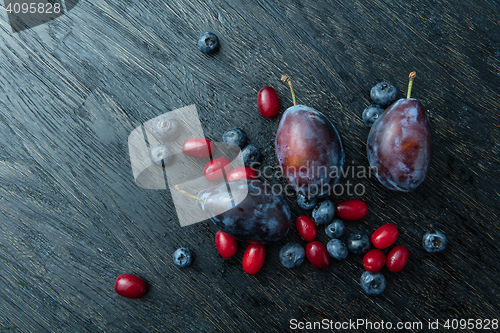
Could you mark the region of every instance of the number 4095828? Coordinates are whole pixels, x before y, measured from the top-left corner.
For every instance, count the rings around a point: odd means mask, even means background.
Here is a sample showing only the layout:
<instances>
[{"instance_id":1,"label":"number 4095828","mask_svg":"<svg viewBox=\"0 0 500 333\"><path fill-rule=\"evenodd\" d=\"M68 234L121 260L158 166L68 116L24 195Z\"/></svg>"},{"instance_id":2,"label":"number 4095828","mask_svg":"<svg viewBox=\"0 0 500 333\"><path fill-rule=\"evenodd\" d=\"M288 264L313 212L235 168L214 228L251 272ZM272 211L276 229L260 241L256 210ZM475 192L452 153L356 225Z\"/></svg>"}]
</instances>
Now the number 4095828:
<instances>
[{"instance_id":1,"label":"number 4095828","mask_svg":"<svg viewBox=\"0 0 500 333\"><path fill-rule=\"evenodd\" d=\"M8 14L51 14L55 13L56 14L61 13L62 9L60 3L54 3L56 4L48 3L29 3L10 3L6 6L6 10Z\"/></svg>"},{"instance_id":2,"label":"number 4095828","mask_svg":"<svg viewBox=\"0 0 500 333\"><path fill-rule=\"evenodd\" d=\"M496 331L499 327L499 320L497 319L456 319L449 319L444 322L443 327L448 330L449 329L457 330L458 329L483 330L494 330Z\"/></svg>"}]
</instances>

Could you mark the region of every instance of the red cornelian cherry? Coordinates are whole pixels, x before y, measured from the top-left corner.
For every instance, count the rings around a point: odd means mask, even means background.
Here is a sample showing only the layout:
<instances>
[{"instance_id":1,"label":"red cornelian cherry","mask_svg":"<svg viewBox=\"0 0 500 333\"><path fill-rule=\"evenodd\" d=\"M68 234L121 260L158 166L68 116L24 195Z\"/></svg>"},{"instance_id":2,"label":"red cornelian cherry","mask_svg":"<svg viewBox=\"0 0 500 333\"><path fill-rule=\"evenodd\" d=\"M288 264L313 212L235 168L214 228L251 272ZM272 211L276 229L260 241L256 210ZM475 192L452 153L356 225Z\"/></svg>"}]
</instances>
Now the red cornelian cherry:
<instances>
[{"instance_id":1,"label":"red cornelian cherry","mask_svg":"<svg viewBox=\"0 0 500 333\"><path fill-rule=\"evenodd\" d=\"M384 249L394 244L399 236L399 231L396 225L392 224L385 224L374 231L371 237L371 241L374 246L379 249Z\"/></svg>"},{"instance_id":2,"label":"red cornelian cherry","mask_svg":"<svg viewBox=\"0 0 500 333\"><path fill-rule=\"evenodd\" d=\"M265 245L261 244L250 244L247 248L244 254L242 264L243 268L246 273L251 275L255 274L259 272L263 266L265 258Z\"/></svg>"},{"instance_id":3,"label":"red cornelian cherry","mask_svg":"<svg viewBox=\"0 0 500 333\"><path fill-rule=\"evenodd\" d=\"M182 151L185 155L192 157L199 158L209 158L212 154L214 150L214 144L209 140L202 138L191 138L186 140L183 144Z\"/></svg>"},{"instance_id":4,"label":"red cornelian cherry","mask_svg":"<svg viewBox=\"0 0 500 333\"><path fill-rule=\"evenodd\" d=\"M317 229L315 224L309 217L305 216L299 216L296 221L296 224L297 230L299 234L302 238L303 239L308 242L311 242L316 238L317 234Z\"/></svg>"},{"instance_id":5,"label":"red cornelian cherry","mask_svg":"<svg viewBox=\"0 0 500 333\"><path fill-rule=\"evenodd\" d=\"M329 267L331 260L326 248L320 241L314 241L307 244L305 250L306 256L313 266L320 270L325 269Z\"/></svg>"},{"instance_id":6,"label":"red cornelian cherry","mask_svg":"<svg viewBox=\"0 0 500 333\"><path fill-rule=\"evenodd\" d=\"M203 173L206 179L212 182L216 181L220 179L224 176L224 173L227 175L231 168L231 162L226 158L222 157L218 158L212 160L206 164L204 168Z\"/></svg>"},{"instance_id":7,"label":"red cornelian cherry","mask_svg":"<svg viewBox=\"0 0 500 333\"><path fill-rule=\"evenodd\" d=\"M257 96L257 103L259 111L261 115L267 118L275 117L279 114L279 110L280 106L278 96L274 88L266 86L260 89Z\"/></svg>"},{"instance_id":8,"label":"red cornelian cherry","mask_svg":"<svg viewBox=\"0 0 500 333\"><path fill-rule=\"evenodd\" d=\"M258 178L258 174L256 170L252 168L248 167L241 167L231 170L227 176L227 181L235 180L240 179L256 179Z\"/></svg>"},{"instance_id":9,"label":"red cornelian cherry","mask_svg":"<svg viewBox=\"0 0 500 333\"><path fill-rule=\"evenodd\" d=\"M342 219L352 221L359 220L367 216L368 212L368 206L364 201L360 200L348 200L337 203L335 206L337 216Z\"/></svg>"},{"instance_id":10,"label":"red cornelian cherry","mask_svg":"<svg viewBox=\"0 0 500 333\"><path fill-rule=\"evenodd\" d=\"M407 248L401 245L398 245L393 248L388 255L386 261L386 266L390 271L395 273L401 271L406 265L408 261L409 256L409 252Z\"/></svg>"},{"instance_id":11,"label":"red cornelian cherry","mask_svg":"<svg viewBox=\"0 0 500 333\"><path fill-rule=\"evenodd\" d=\"M117 294L124 297L133 299L140 298L144 296L147 290L147 285L145 281L139 277L131 274L122 274L117 277L115 281L114 288Z\"/></svg>"},{"instance_id":12,"label":"red cornelian cherry","mask_svg":"<svg viewBox=\"0 0 500 333\"><path fill-rule=\"evenodd\" d=\"M222 257L227 259L230 258L236 254L238 246L237 244L237 240L232 236L220 230L215 234L215 242L217 250Z\"/></svg>"},{"instance_id":13,"label":"red cornelian cherry","mask_svg":"<svg viewBox=\"0 0 500 333\"><path fill-rule=\"evenodd\" d=\"M386 262L386 255L381 250L377 249L372 249L365 254L363 258L363 265L366 271L370 272L371 273L375 273L381 270L384 266Z\"/></svg>"}]
</instances>

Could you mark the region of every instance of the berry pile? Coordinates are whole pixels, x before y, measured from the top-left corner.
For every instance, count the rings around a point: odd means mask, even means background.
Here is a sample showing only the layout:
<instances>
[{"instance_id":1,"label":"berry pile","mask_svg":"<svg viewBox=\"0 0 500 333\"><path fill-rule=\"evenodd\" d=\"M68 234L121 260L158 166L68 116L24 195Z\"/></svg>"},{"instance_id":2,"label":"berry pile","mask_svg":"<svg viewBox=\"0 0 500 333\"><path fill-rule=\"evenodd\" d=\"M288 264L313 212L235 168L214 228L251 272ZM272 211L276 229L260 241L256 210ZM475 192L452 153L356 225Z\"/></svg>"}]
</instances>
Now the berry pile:
<instances>
[{"instance_id":1,"label":"berry pile","mask_svg":"<svg viewBox=\"0 0 500 333\"><path fill-rule=\"evenodd\" d=\"M279 260L286 269L300 266L306 257L315 268L322 270L329 267L333 258L339 261L345 260L350 252L355 255L363 255L362 263L365 270L360 279L361 288L369 295L379 295L386 287L385 276L380 272L385 266L392 274L401 271L408 264L409 252L405 246L395 244L399 236L399 231L396 225L389 223L378 228L370 235L360 230L350 233L343 242L346 229L343 221L359 221L368 215L368 206L363 200L346 200L335 204L328 198L328 192L311 178L296 179L285 172L285 177L295 188L301 181L318 191L313 195L298 191L297 206L311 212L311 216L299 216L296 220L296 231L306 243L305 249L299 242L289 242L282 247L279 253ZM214 216L214 224L227 231L220 230L215 233L215 246L221 257L228 260L237 254L239 240L245 240L249 243L242 258L242 268L248 274L256 274L262 269L266 255L265 244L284 238L290 227L290 210L282 197L266 195L249 202L247 206ZM276 155L283 170L290 161L298 161L297 155L293 155L297 136L302 138L307 134L313 138L306 150L319 166L342 167L344 162L344 149L336 128L322 113L303 105L297 105L292 85L287 77L283 75L282 80L289 84L294 105L286 110L281 120L276 138ZM182 151L185 155L199 159L210 159L203 169L203 176L212 183L226 177L225 181L238 182L244 185L254 184L259 189L268 189L266 184L258 181L261 152L256 146L249 144L247 135L241 128L235 127L223 132L222 141L240 148L245 167L232 168L231 161L224 157L213 158L215 145L205 138L191 138L184 141ZM411 83L415 75L411 73L407 100L396 102L397 88L386 82L379 83L372 88L370 94L373 103L363 111L363 121L368 126L380 127L377 121L387 108L405 112L411 102L420 113L419 106L415 99L410 99ZM180 124L177 119L168 115L161 115L152 120L151 133L160 143L150 150L151 161L161 167L168 165L172 157L168 144L178 137ZM144 296L147 290L147 283L140 277L130 274L122 274L115 280L115 292L124 297L137 298ZM279 114L281 104L274 88L266 86L257 91L257 109L264 118L273 118ZM447 238L441 231L431 230L424 235L422 242L424 249L431 253L442 252L447 246ZM214 33L206 32L198 39L198 47L204 54L213 55L220 49L220 41ZM188 248L180 247L173 254L173 264L180 269L191 265L193 256ZM326 246L317 239L319 225L324 226L325 233L330 239ZM215 221L222 214L225 221L233 224L228 231ZM398 184L396 189L407 191L419 185L406 184ZM325 142L326 152L316 151L318 141ZM176 188L190 197L209 205L208 199L198 198ZM430 138L423 125L421 129L424 139ZM244 233L238 234L238 228L243 229L238 223L244 223ZM421 183L425 174L416 176ZM255 232L251 235L243 237L251 229ZM329 184L335 184L338 179L332 178ZM263 203L271 207L263 209ZM253 225L249 228L247 218ZM267 229L273 224L275 230ZM216 187L211 190L216 192L220 190ZM393 107L400 102L403 106ZM248 215L258 215L259 219Z\"/></svg>"},{"instance_id":2,"label":"berry pile","mask_svg":"<svg viewBox=\"0 0 500 333\"><path fill-rule=\"evenodd\" d=\"M305 249L297 243L289 243L284 246L280 252L280 260L283 266L287 268L297 267L302 261L294 265L290 265L288 257L281 254L284 253L293 257L300 257L303 251L311 264L318 269L325 269L329 267L331 263L330 257L339 260L343 260L347 258L348 250L348 246L338 239L344 234L345 228L344 223L339 219L334 219L335 215L344 219L351 220L359 220L365 217L368 213L368 207L362 200L349 200L340 202L335 205L332 201L325 199L315 206L312 212L312 218L305 216L299 216L296 221L296 228L300 236L304 241L308 242ZM357 253L364 247L369 246L368 236L357 239L348 239L350 252ZM329 237L333 239L328 242L326 247L320 241L315 240L318 234L317 229L317 225L325 225L325 232ZM299 196L298 200L303 200Z\"/></svg>"},{"instance_id":3,"label":"berry pile","mask_svg":"<svg viewBox=\"0 0 500 333\"><path fill-rule=\"evenodd\" d=\"M392 224L387 224L380 227L373 232L371 236L371 242L375 248L370 250L364 254L363 261L363 266L366 271L361 278L361 286L366 293L370 295L376 295L383 292L386 285L384 276L379 271L385 266L392 272L399 272L405 267L408 261L409 253L408 249L401 245L397 245L391 250L387 256L382 250L390 247L395 243L399 235L399 231L396 225Z\"/></svg>"}]
</instances>

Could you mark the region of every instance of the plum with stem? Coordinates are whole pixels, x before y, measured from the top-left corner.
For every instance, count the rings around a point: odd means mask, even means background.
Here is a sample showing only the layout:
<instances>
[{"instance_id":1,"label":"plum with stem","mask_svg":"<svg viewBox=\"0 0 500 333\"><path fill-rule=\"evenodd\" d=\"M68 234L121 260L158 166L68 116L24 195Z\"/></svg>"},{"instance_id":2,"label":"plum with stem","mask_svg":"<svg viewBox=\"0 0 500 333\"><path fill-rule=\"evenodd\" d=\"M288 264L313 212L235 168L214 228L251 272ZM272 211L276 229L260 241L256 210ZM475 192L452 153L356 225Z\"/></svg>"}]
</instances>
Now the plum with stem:
<instances>
[{"instance_id":1,"label":"plum with stem","mask_svg":"<svg viewBox=\"0 0 500 333\"><path fill-rule=\"evenodd\" d=\"M369 163L382 185L389 189L407 192L415 189L422 183L426 176L432 155L432 138L430 124L426 111L420 101L414 98L410 98L412 85L416 75L413 71L409 77L409 82L407 98L396 101L380 115L371 128L367 142L367 155Z\"/></svg>"},{"instance_id":2,"label":"plum with stem","mask_svg":"<svg viewBox=\"0 0 500 333\"><path fill-rule=\"evenodd\" d=\"M293 88L289 78L283 75L282 80L289 84L294 105L286 110L281 119L276 136L275 144L276 156L284 176L297 192L302 194L310 199L327 194L339 180L345 157L344 150L340 136L337 130L330 120L322 113L309 106L297 105Z\"/></svg>"}]
</instances>

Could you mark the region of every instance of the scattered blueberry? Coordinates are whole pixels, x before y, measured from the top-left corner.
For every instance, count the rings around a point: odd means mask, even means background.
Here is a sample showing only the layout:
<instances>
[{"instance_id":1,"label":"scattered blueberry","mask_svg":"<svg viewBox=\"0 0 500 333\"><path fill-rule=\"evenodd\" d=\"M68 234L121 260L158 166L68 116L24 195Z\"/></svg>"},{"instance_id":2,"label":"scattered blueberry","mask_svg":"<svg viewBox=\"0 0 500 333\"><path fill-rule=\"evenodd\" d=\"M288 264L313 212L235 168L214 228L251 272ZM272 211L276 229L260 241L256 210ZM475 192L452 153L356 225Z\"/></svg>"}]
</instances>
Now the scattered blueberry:
<instances>
[{"instance_id":1,"label":"scattered blueberry","mask_svg":"<svg viewBox=\"0 0 500 333\"><path fill-rule=\"evenodd\" d=\"M171 156L169 148L165 145L163 143L152 148L150 154L151 160L157 165L162 166L162 162L163 162L165 166L168 162Z\"/></svg>"},{"instance_id":2,"label":"scattered blueberry","mask_svg":"<svg viewBox=\"0 0 500 333\"><path fill-rule=\"evenodd\" d=\"M232 143L237 145L241 148L242 148L246 145L247 141L247 136L245 132L242 129L238 128L231 128L224 133L222 137L223 142Z\"/></svg>"},{"instance_id":3,"label":"scattered blueberry","mask_svg":"<svg viewBox=\"0 0 500 333\"><path fill-rule=\"evenodd\" d=\"M315 207L317 203L317 199L315 198L310 199L301 193L298 194L297 202L299 207L306 210L311 210Z\"/></svg>"},{"instance_id":4,"label":"scattered blueberry","mask_svg":"<svg viewBox=\"0 0 500 333\"><path fill-rule=\"evenodd\" d=\"M331 222L335 214L335 205L329 200L324 200L317 205L312 212L312 217L314 221L318 224L327 224Z\"/></svg>"},{"instance_id":5,"label":"scattered blueberry","mask_svg":"<svg viewBox=\"0 0 500 333\"><path fill-rule=\"evenodd\" d=\"M191 253L189 249L185 248L180 248L175 251L173 255L173 259L174 265L175 265L180 268L188 267L191 263Z\"/></svg>"},{"instance_id":6,"label":"scattered blueberry","mask_svg":"<svg viewBox=\"0 0 500 333\"><path fill-rule=\"evenodd\" d=\"M305 256L305 251L303 247L298 243L294 242L291 242L284 245L281 249L279 253L280 262L284 267L288 268L292 268L300 266L304 260Z\"/></svg>"},{"instance_id":7,"label":"scattered blueberry","mask_svg":"<svg viewBox=\"0 0 500 333\"><path fill-rule=\"evenodd\" d=\"M381 106L374 104L373 104L369 106L363 111L362 117L364 122L367 127L371 127L378 118L379 116L384 110Z\"/></svg>"},{"instance_id":8,"label":"scattered blueberry","mask_svg":"<svg viewBox=\"0 0 500 333\"><path fill-rule=\"evenodd\" d=\"M367 252L369 250L370 246L370 242L369 237L365 232L361 231L358 231L353 233L348 237L347 241L347 245L350 251L355 254L363 254Z\"/></svg>"},{"instance_id":9,"label":"scattered blueberry","mask_svg":"<svg viewBox=\"0 0 500 333\"><path fill-rule=\"evenodd\" d=\"M366 271L362 275L360 280L360 284L363 290L369 295L378 295L382 293L385 289L386 285L386 281L384 276L380 273L371 273Z\"/></svg>"},{"instance_id":10,"label":"scattered blueberry","mask_svg":"<svg viewBox=\"0 0 500 333\"><path fill-rule=\"evenodd\" d=\"M347 258L348 254L348 249L345 243L338 239L331 239L327 244L327 250L330 256L338 260L343 260Z\"/></svg>"},{"instance_id":11,"label":"scattered blueberry","mask_svg":"<svg viewBox=\"0 0 500 333\"><path fill-rule=\"evenodd\" d=\"M329 238L339 238L343 235L345 231L345 227L344 223L340 220L339 219L335 219L332 223L328 224L325 228L325 232Z\"/></svg>"},{"instance_id":12,"label":"scattered blueberry","mask_svg":"<svg viewBox=\"0 0 500 333\"><path fill-rule=\"evenodd\" d=\"M245 166L253 167L256 163L257 165L261 159L261 153L259 149L255 146L250 144L250 145L245 146L241 152L242 156Z\"/></svg>"},{"instance_id":13,"label":"scattered blueberry","mask_svg":"<svg viewBox=\"0 0 500 333\"><path fill-rule=\"evenodd\" d=\"M216 53L219 49L219 41L217 36L213 33L209 32L205 32L199 39L198 42L198 46L201 51L206 54L212 54Z\"/></svg>"},{"instance_id":14,"label":"scattered blueberry","mask_svg":"<svg viewBox=\"0 0 500 333\"><path fill-rule=\"evenodd\" d=\"M430 230L423 236L423 240L422 243L425 250L431 253L435 253L443 251L447 246L447 237L442 232L435 230Z\"/></svg>"},{"instance_id":15,"label":"scattered blueberry","mask_svg":"<svg viewBox=\"0 0 500 333\"><path fill-rule=\"evenodd\" d=\"M392 84L385 82L380 82L375 85L371 90L370 94L371 98L374 103L379 105L382 107L386 107L396 101L397 95L397 90Z\"/></svg>"},{"instance_id":16,"label":"scattered blueberry","mask_svg":"<svg viewBox=\"0 0 500 333\"><path fill-rule=\"evenodd\" d=\"M152 126L151 130L154 137L158 140L162 142L174 140L178 132L180 125L177 119L167 114L163 114L153 119Z\"/></svg>"}]
</instances>

